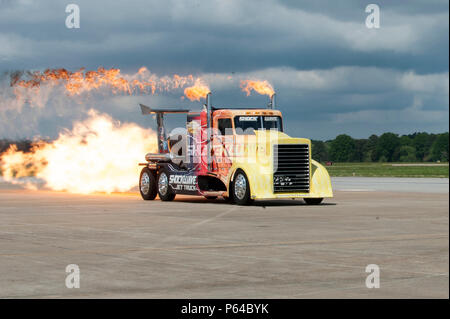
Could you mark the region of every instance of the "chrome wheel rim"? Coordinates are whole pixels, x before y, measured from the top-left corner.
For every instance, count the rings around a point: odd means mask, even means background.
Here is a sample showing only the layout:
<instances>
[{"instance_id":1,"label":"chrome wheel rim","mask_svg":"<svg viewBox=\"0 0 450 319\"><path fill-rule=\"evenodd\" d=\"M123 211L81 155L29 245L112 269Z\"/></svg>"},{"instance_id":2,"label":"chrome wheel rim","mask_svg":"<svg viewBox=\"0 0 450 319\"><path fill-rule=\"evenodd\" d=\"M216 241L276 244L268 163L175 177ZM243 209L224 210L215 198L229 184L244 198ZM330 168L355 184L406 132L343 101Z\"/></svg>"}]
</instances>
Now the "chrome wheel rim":
<instances>
[{"instance_id":1,"label":"chrome wheel rim","mask_svg":"<svg viewBox=\"0 0 450 319\"><path fill-rule=\"evenodd\" d=\"M242 174L238 174L234 185L234 193L236 197L240 200L241 200L245 197L247 186L246 180L244 176Z\"/></svg>"},{"instance_id":2,"label":"chrome wheel rim","mask_svg":"<svg viewBox=\"0 0 450 319\"><path fill-rule=\"evenodd\" d=\"M143 194L147 194L149 192L150 186L150 178L148 174L149 173L144 172L141 177L140 184L140 189Z\"/></svg>"},{"instance_id":3,"label":"chrome wheel rim","mask_svg":"<svg viewBox=\"0 0 450 319\"><path fill-rule=\"evenodd\" d=\"M158 182L158 189L160 194L164 196L168 191L168 180L167 175L163 172L162 174L161 172Z\"/></svg>"}]
</instances>

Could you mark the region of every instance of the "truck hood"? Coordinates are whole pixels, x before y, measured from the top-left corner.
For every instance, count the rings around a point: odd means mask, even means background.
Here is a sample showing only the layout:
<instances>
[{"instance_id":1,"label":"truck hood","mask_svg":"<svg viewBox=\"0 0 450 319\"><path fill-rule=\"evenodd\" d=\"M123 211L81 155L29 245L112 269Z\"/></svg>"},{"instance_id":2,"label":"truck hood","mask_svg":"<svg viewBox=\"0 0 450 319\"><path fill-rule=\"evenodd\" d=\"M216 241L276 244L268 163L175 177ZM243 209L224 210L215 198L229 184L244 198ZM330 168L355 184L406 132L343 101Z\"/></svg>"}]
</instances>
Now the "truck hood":
<instances>
[{"instance_id":1,"label":"truck hood","mask_svg":"<svg viewBox=\"0 0 450 319\"><path fill-rule=\"evenodd\" d=\"M254 143L258 143L258 144L262 143L279 144L309 144L311 143L309 139L303 138L290 137L290 136L283 132L275 131L259 130L261 131L255 131L255 135L251 135L254 139ZM249 140L250 144L252 142L250 138Z\"/></svg>"},{"instance_id":2,"label":"truck hood","mask_svg":"<svg viewBox=\"0 0 450 319\"><path fill-rule=\"evenodd\" d=\"M252 158L257 158L261 160L265 158L264 162L271 162L273 149L272 145L277 144L307 144L311 147L311 143L309 139L291 137L283 132L275 131L255 131L255 135L236 135L236 139L235 144L237 153L235 154L243 160L249 160Z\"/></svg>"}]
</instances>

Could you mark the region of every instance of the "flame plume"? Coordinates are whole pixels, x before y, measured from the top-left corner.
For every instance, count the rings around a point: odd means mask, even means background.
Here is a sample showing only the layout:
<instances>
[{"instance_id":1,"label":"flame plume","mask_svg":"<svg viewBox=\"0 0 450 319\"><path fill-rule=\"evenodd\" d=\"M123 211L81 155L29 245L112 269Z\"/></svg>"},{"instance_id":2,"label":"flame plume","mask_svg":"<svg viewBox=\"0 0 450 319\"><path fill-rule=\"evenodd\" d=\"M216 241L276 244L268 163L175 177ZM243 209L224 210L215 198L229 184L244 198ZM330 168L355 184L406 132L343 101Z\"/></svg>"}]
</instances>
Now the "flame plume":
<instances>
[{"instance_id":1,"label":"flame plume","mask_svg":"<svg viewBox=\"0 0 450 319\"><path fill-rule=\"evenodd\" d=\"M6 181L23 184L28 188L32 188L34 184L19 178L32 175L45 181L45 186L53 190L85 194L96 192L104 192L127 191L137 185L140 168L137 164L147 152L155 152L157 148L155 132L149 129L145 129L133 123L122 123L113 120L110 116L90 110L88 118L84 121L74 123L72 130L64 130L56 140L50 143L44 142L34 144L30 153L19 152L14 144L7 151L0 155L0 168Z\"/></svg>"},{"instance_id":2,"label":"flame plume","mask_svg":"<svg viewBox=\"0 0 450 319\"><path fill-rule=\"evenodd\" d=\"M247 80L242 80L240 84L242 91L246 92L247 97L251 94L251 90L253 90L258 93L262 95L268 95L270 98L275 92L272 86L268 81L264 80L265 81Z\"/></svg>"},{"instance_id":3,"label":"flame plume","mask_svg":"<svg viewBox=\"0 0 450 319\"><path fill-rule=\"evenodd\" d=\"M210 91L210 90L209 86L204 83L201 79L197 79L194 85L185 89L184 93L187 98L192 101L200 101L201 98L205 98L206 96Z\"/></svg>"},{"instance_id":4,"label":"flame plume","mask_svg":"<svg viewBox=\"0 0 450 319\"><path fill-rule=\"evenodd\" d=\"M87 92L96 91L103 89L108 89L114 94L122 93L131 95L137 93L150 94L154 94L158 92L166 92L185 87L185 86L200 83L200 78L196 78L192 75L182 76L176 74L172 76L164 76L160 77L151 73L146 67L141 67L137 73L129 75L121 73L120 69L113 68L109 69L101 67L94 71L85 71L84 67L74 72L63 69L48 69L42 72L38 71L33 72L15 73L11 76L10 86L14 89L15 95L19 98L27 95L31 89L31 94L39 93L41 87L47 87L54 88L59 86L63 86L68 96L76 96Z\"/></svg>"}]
</instances>

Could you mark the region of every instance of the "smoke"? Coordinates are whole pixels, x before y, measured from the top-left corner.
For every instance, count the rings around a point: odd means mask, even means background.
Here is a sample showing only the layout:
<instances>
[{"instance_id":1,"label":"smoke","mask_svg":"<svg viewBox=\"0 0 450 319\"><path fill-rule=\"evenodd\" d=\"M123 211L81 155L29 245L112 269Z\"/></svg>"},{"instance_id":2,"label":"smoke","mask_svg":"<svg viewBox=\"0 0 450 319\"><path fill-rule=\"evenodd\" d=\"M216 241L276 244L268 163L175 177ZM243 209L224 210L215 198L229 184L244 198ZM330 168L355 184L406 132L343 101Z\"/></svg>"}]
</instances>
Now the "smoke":
<instances>
[{"instance_id":1,"label":"smoke","mask_svg":"<svg viewBox=\"0 0 450 319\"><path fill-rule=\"evenodd\" d=\"M200 79L192 75L167 75L159 76L152 73L145 67L140 68L138 72L129 74L123 73L118 69L107 69L100 67L96 70L88 71L81 69L72 72L65 69L48 69L44 71L16 71L3 73L0 77L0 137L15 139L35 137L41 138L56 137L60 130L71 126L72 122L86 118L88 109L95 109L113 115L128 113L140 114L134 111L138 103L145 101L151 96L153 102L158 103L160 99L159 95L167 95L168 99L178 104L184 88L195 84ZM126 120L134 121L132 116L124 116Z\"/></svg>"}]
</instances>

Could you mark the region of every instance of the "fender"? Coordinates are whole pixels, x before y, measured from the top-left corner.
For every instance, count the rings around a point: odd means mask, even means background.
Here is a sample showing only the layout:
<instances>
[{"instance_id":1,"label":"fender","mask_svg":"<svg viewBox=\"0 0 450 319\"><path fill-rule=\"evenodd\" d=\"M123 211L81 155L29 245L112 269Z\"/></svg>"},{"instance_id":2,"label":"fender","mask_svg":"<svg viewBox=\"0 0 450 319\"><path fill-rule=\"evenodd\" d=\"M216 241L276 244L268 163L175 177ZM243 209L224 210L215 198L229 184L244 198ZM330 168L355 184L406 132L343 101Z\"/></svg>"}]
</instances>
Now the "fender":
<instances>
[{"instance_id":1,"label":"fender","mask_svg":"<svg viewBox=\"0 0 450 319\"><path fill-rule=\"evenodd\" d=\"M332 187L331 183L331 179L328 172L325 167L316 161L311 158L311 169L312 173L311 184L311 196L318 197L333 197Z\"/></svg>"},{"instance_id":2,"label":"fender","mask_svg":"<svg viewBox=\"0 0 450 319\"><path fill-rule=\"evenodd\" d=\"M228 178L227 187L227 192L230 197L230 186L234 179L235 174L238 169L241 169L246 175L249 183L250 189L250 194L251 198L255 198L259 197L268 196L273 193L272 178L272 168L270 165L264 166L253 163L239 163L237 164L233 164L230 170L230 174Z\"/></svg>"}]
</instances>

